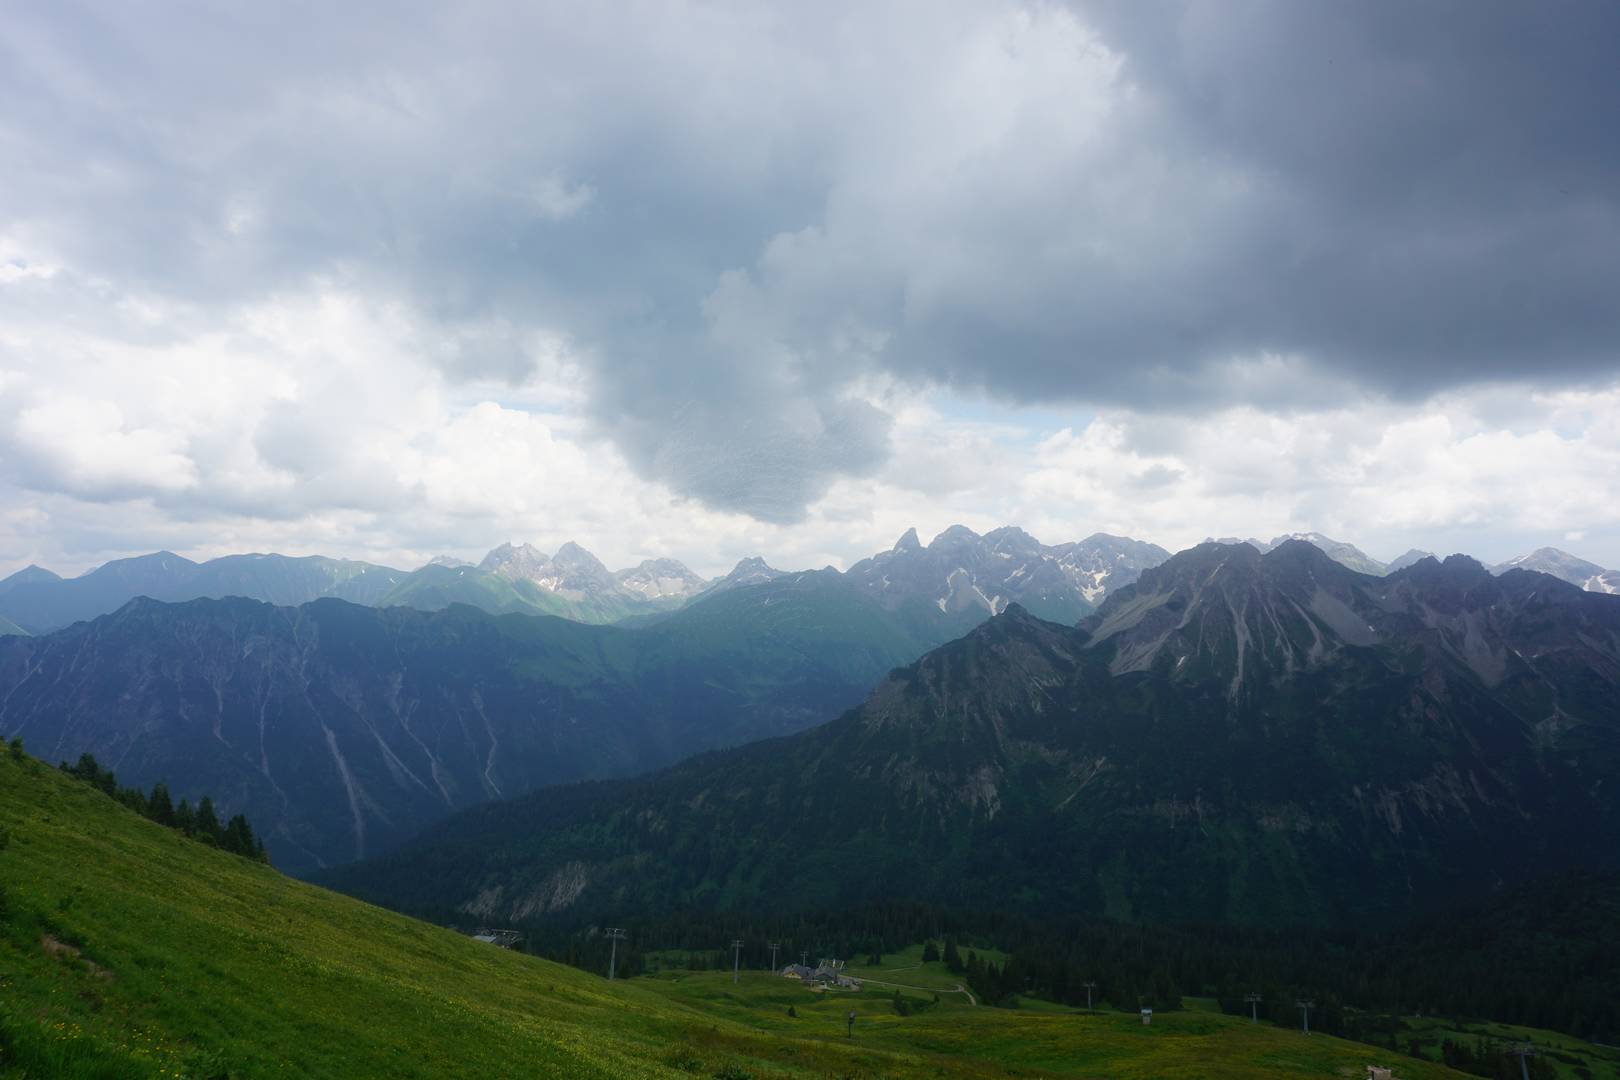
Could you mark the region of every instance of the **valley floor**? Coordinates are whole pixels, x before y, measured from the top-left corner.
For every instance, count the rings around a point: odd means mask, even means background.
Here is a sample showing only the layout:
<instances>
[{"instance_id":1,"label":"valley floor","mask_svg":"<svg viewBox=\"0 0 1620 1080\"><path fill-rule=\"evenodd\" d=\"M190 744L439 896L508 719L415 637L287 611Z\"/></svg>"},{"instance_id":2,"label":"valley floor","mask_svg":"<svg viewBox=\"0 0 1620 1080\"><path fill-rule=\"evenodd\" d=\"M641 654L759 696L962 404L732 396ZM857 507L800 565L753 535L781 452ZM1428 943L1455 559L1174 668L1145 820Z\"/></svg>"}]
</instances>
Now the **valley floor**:
<instances>
[{"instance_id":1,"label":"valley floor","mask_svg":"<svg viewBox=\"0 0 1620 1080\"><path fill-rule=\"evenodd\" d=\"M0 886L4 891L0 952L0 1073L36 1077L388 1076L393 1077L1082 1077L1153 1078L1363 1077L1368 1064L1393 1064L1405 1080L1461 1076L1437 1065L1383 1056L1371 1047L1193 1011L1162 1015L1148 1029L1128 1013L1085 1015L1051 1007L1012 1011L975 1006L948 992L900 991L922 1011L898 1016L891 988L819 995L766 972L745 972L736 986L725 972L670 972L617 982L498 948L304 884L141 819L98 792L35 761L0 752ZM845 1039L845 1016L856 1011L855 1038ZM901 979L898 960L881 969Z\"/></svg>"}]
</instances>

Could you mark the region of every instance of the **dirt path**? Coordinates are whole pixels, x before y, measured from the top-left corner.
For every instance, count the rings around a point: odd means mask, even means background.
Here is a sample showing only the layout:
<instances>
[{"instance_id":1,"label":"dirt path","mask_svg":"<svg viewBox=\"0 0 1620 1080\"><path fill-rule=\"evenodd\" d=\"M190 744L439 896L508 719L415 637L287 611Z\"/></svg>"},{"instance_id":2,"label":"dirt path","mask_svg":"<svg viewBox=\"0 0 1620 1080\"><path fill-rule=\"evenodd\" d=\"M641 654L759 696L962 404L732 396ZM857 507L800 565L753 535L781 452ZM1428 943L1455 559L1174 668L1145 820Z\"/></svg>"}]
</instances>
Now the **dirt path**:
<instances>
[{"instance_id":1,"label":"dirt path","mask_svg":"<svg viewBox=\"0 0 1620 1080\"><path fill-rule=\"evenodd\" d=\"M978 1001L971 991L962 983L958 982L952 990L942 990L936 987L922 987L857 976L865 984L902 989L908 989L928 993L960 993L966 996L970 1005L977 1006Z\"/></svg>"}]
</instances>

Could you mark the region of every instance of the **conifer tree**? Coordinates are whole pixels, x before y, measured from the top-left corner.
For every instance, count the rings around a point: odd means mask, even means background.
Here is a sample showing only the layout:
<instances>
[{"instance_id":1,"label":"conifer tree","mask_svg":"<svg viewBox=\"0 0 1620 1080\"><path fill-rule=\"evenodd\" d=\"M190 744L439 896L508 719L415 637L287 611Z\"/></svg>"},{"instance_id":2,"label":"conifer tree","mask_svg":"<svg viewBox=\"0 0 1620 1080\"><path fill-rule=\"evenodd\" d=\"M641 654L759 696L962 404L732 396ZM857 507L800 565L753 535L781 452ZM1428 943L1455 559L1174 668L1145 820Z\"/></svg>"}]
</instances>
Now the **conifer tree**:
<instances>
[{"instance_id":1,"label":"conifer tree","mask_svg":"<svg viewBox=\"0 0 1620 1080\"><path fill-rule=\"evenodd\" d=\"M195 832L198 837L210 843L219 843L221 828L211 797L205 794L200 800L195 812Z\"/></svg>"},{"instance_id":2,"label":"conifer tree","mask_svg":"<svg viewBox=\"0 0 1620 1080\"><path fill-rule=\"evenodd\" d=\"M195 830L195 817L194 812L187 799L183 797L174 812L175 826L177 828L188 836L192 835Z\"/></svg>"},{"instance_id":3,"label":"conifer tree","mask_svg":"<svg viewBox=\"0 0 1620 1080\"><path fill-rule=\"evenodd\" d=\"M139 788L116 788L111 794L121 803L143 817L149 816L147 797Z\"/></svg>"},{"instance_id":4,"label":"conifer tree","mask_svg":"<svg viewBox=\"0 0 1620 1080\"><path fill-rule=\"evenodd\" d=\"M169 792L164 782L160 781L155 784L147 801L147 817L160 824L171 827L175 826L175 812Z\"/></svg>"},{"instance_id":5,"label":"conifer tree","mask_svg":"<svg viewBox=\"0 0 1620 1080\"><path fill-rule=\"evenodd\" d=\"M933 941L929 940L925 944L921 959L925 963L938 961L941 957L938 949Z\"/></svg>"},{"instance_id":6,"label":"conifer tree","mask_svg":"<svg viewBox=\"0 0 1620 1080\"><path fill-rule=\"evenodd\" d=\"M247 834L245 818L239 813L228 820L221 841L221 847L228 851L237 854L251 855L252 851L251 842Z\"/></svg>"},{"instance_id":7,"label":"conifer tree","mask_svg":"<svg viewBox=\"0 0 1620 1080\"><path fill-rule=\"evenodd\" d=\"M964 971L962 959L953 938L947 938L944 950L944 961L949 971L956 974L960 974Z\"/></svg>"}]
</instances>

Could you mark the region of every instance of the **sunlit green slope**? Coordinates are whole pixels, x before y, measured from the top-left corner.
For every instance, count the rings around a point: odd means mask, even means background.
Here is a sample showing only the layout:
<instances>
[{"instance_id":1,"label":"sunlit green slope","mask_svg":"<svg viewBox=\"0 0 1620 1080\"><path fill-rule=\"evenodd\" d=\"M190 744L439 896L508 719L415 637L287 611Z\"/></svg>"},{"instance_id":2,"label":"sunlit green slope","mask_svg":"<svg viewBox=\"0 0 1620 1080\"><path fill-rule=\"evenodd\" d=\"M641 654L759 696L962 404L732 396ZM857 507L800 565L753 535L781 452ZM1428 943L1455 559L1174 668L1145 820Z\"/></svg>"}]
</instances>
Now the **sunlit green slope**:
<instances>
[{"instance_id":1,"label":"sunlit green slope","mask_svg":"<svg viewBox=\"0 0 1620 1080\"><path fill-rule=\"evenodd\" d=\"M950 1077L1007 1076L1230 1077L1361 1076L1377 1050L1193 1013L1162 1017L1146 1031L1129 1016L1026 1013L944 1003L907 1018L893 1013L891 988L825 1000L764 973L748 974L737 988L719 974L616 982L486 945L295 881L141 819L93 789L30 759L0 751L0 882L5 901L0 946L0 1074L46 1077L279 1076L497 1077L775 1076ZM1457 1076L1414 1063L1400 1069L1404 1078ZM850 1007L860 1012L854 1043L845 1042L842 1020Z\"/></svg>"}]
</instances>

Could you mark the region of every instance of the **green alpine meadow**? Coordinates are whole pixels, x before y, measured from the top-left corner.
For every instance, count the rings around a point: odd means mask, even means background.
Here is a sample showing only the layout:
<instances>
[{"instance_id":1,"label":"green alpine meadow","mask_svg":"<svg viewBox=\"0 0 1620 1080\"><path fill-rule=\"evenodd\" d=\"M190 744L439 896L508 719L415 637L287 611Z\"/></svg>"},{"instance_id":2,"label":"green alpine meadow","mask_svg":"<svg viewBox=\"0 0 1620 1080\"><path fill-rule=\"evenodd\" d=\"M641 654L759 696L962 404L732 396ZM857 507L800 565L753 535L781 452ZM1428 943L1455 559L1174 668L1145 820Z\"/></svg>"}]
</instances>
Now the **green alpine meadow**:
<instances>
[{"instance_id":1,"label":"green alpine meadow","mask_svg":"<svg viewBox=\"0 0 1620 1080\"><path fill-rule=\"evenodd\" d=\"M240 1077L825 1077L1334 1077L1360 1074L1381 1055L1371 1047L1203 1012L1166 1014L1144 1029L1135 1011L1006 1010L931 999L930 979L895 972L893 980L925 984L905 995L930 1008L902 1017L887 986L847 994L817 993L765 971L750 970L735 984L728 973L671 971L619 981L488 944L287 878L271 867L211 847L137 816L99 790L27 756L0 752L0 882L5 902L0 954L0 1075L41 1078ZM1401 1075L1423 1078L1461 1075L1437 1065L1410 1065ZM857 1013L854 1039L845 1037L847 1012Z\"/></svg>"}]
</instances>

